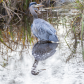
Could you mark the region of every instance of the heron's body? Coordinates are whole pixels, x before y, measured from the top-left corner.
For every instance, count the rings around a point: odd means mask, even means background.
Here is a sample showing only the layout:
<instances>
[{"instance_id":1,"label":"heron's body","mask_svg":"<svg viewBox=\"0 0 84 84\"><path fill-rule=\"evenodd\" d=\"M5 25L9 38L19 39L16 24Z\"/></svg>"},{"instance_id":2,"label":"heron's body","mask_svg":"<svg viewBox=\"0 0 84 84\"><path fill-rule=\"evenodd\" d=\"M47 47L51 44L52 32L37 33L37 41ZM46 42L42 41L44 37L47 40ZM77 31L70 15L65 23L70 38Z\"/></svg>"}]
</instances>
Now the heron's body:
<instances>
[{"instance_id":1,"label":"heron's body","mask_svg":"<svg viewBox=\"0 0 84 84\"><path fill-rule=\"evenodd\" d=\"M50 24L46 21L42 19L38 18L38 17L35 11L34 10L34 9L31 5L30 9L31 15L32 13L34 20L33 18L33 22L31 26L31 29L33 33L39 40L44 41L52 41L57 42L58 40L58 39L55 33L56 33L56 31L51 24ZM32 1L32 3L33 3L33 2Z\"/></svg>"}]
</instances>

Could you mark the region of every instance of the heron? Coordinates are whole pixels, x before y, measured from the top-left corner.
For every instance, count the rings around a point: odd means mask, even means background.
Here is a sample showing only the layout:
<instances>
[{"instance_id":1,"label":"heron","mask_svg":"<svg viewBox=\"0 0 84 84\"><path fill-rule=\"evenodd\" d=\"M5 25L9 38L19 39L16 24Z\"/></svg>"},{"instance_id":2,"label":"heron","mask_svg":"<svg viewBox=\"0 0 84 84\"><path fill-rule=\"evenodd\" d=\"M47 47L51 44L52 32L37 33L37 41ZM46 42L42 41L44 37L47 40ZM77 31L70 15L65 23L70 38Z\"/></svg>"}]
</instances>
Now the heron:
<instances>
[{"instance_id":1,"label":"heron","mask_svg":"<svg viewBox=\"0 0 84 84\"><path fill-rule=\"evenodd\" d=\"M35 13L35 8L37 4L36 2L32 2L29 4L29 8L31 15L32 13L33 18L33 22L31 26L31 30L35 37L36 37L41 41L55 42L59 41L58 40L57 36L56 35L56 31L52 25L46 21L42 19L38 18L38 16L36 12Z\"/></svg>"}]
</instances>

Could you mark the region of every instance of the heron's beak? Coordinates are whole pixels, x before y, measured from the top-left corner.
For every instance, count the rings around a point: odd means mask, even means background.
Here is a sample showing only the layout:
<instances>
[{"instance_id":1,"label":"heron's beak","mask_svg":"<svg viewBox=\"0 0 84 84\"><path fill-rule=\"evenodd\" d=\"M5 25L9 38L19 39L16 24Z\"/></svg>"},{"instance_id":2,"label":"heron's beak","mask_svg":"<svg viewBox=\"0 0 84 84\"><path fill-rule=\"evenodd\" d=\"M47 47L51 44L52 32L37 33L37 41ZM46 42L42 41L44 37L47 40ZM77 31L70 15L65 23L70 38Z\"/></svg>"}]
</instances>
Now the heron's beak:
<instances>
[{"instance_id":1,"label":"heron's beak","mask_svg":"<svg viewBox=\"0 0 84 84\"><path fill-rule=\"evenodd\" d=\"M45 5L38 4L34 6L36 7L34 8L39 8L44 6Z\"/></svg>"},{"instance_id":2,"label":"heron's beak","mask_svg":"<svg viewBox=\"0 0 84 84\"><path fill-rule=\"evenodd\" d=\"M37 8L38 10L35 11L39 14L41 14L41 12L39 10L39 8L43 7L45 5L38 4L34 6L36 7L34 8Z\"/></svg>"}]
</instances>

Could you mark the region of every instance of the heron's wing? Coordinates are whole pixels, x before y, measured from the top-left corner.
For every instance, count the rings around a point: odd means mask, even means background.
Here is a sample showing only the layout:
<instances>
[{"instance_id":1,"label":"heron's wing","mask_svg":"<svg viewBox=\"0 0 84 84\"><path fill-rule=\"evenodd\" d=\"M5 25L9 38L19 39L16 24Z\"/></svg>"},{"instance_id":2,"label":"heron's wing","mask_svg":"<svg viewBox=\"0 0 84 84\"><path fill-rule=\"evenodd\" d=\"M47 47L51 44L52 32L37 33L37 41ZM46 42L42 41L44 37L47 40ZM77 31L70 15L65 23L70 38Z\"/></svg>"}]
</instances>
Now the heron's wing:
<instances>
[{"instance_id":1,"label":"heron's wing","mask_svg":"<svg viewBox=\"0 0 84 84\"><path fill-rule=\"evenodd\" d=\"M56 31L52 25L46 21L41 19L42 20L42 24L43 22L46 27L46 29L52 31L54 33L56 33Z\"/></svg>"},{"instance_id":2,"label":"heron's wing","mask_svg":"<svg viewBox=\"0 0 84 84\"><path fill-rule=\"evenodd\" d=\"M46 33L44 32L51 34L55 34L56 31L51 24L50 24L46 21L42 19L38 19L34 21L34 24L36 28L36 32L37 31L43 34Z\"/></svg>"}]
</instances>

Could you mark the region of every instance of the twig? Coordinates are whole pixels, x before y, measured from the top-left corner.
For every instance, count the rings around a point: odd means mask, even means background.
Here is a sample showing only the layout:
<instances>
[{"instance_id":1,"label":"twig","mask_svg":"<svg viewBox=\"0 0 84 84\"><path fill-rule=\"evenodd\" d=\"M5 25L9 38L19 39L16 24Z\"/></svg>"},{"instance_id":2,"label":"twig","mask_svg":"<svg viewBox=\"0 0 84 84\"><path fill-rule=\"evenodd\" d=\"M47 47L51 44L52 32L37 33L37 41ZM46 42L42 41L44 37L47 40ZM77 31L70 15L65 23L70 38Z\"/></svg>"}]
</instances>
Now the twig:
<instances>
[{"instance_id":1,"label":"twig","mask_svg":"<svg viewBox=\"0 0 84 84\"><path fill-rule=\"evenodd\" d=\"M20 20L21 20L21 19L18 14L19 13L16 13L12 10L6 6L5 2L3 1L4 8L5 8L10 18L11 18L10 12L12 15L11 11L12 12L16 15L17 15Z\"/></svg>"}]
</instances>

